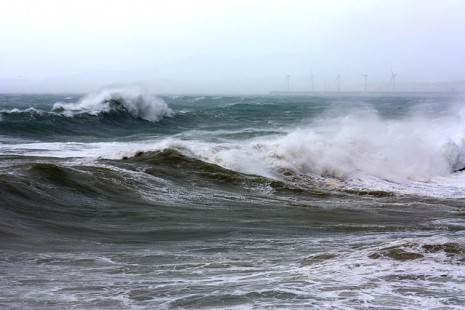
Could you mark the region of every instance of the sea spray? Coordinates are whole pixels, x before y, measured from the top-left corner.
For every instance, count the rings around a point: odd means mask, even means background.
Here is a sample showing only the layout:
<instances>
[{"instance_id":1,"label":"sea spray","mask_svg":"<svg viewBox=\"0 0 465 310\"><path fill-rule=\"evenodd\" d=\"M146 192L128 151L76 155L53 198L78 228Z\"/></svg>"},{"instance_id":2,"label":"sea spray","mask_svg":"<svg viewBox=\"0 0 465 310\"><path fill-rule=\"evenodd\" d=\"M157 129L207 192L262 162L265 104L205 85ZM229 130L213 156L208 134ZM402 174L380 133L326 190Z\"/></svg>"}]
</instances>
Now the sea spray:
<instances>
[{"instance_id":1,"label":"sea spray","mask_svg":"<svg viewBox=\"0 0 465 310\"><path fill-rule=\"evenodd\" d=\"M52 111L63 113L66 116L71 117L76 114L85 113L95 115L111 111L112 109L123 108L134 118L140 118L148 121L155 122L159 121L164 117L172 115L172 111L163 99L157 97L149 93L147 90L140 87L123 87L119 88L104 88L100 91L88 94L75 103L56 102L53 106Z\"/></svg>"},{"instance_id":2,"label":"sea spray","mask_svg":"<svg viewBox=\"0 0 465 310\"><path fill-rule=\"evenodd\" d=\"M194 157L233 170L249 174L254 174L278 179L283 171L291 171L296 174L327 176L343 179L350 178L355 174L395 181L417 180L440 176L445 176L465 166L465 132L462 117L444 116L437 118L426 116L411 115L401 119L382 119L374 109L365 107L338 116L324 117L314 120L307 125L288 129L288 133L283 135L264 136L241 141L231 141L220 143L212 143L195 140L188 141L172 138L154 143L151 148L155 151L165 150L169 148L177 150L187 156ZM133 148L129 153L135 153Z\"/></svg>"},{"instance_id":3,"label":"sea spray","mask_svg":"<svg viewBox=\"0 0 465 310\"><path fill-rule=\"evenodd\" d=\"M460 120L454 119L448 119L445 126L444 121L422 118L408 118L400 120L381 120L375 111L365 110L330 119L323 119L312 125L294 130L286 136L278 139L275 143L276 157L283 158L287 167L300 172L312 171L321 174L349 175L353 172L359 171L367 175L394 180L409 178L445 175L464 165L465 145L463 140L465 132L459 137L455 136L457 131L462 127Z\"/></svg>"}]
</instances>

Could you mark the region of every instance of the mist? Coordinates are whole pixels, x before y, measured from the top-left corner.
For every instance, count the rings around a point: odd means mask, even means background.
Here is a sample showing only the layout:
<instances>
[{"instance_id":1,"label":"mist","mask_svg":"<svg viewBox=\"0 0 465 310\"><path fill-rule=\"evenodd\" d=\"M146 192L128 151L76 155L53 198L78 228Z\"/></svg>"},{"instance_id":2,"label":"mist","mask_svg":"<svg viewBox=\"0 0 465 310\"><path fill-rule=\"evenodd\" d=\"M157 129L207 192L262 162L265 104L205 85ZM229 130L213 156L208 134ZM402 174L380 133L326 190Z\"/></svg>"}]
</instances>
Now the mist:
<instances>
[{"instance_id":1,"label":"mist","mask_svg":"<svg viewBox=\"0 0 465 310\"><path fill-rule=\"evenodd\" d=\"M392 74L396 75L396 91L465 91L465 9L463 1L328 1L324 3L313 1L172 1L168 2L156 1L31 1L0 2L0 16L3 26L0 35L0 92L91 92L107 85L135 84L143 86L156 93L248 93L265 94L272 90L283 91L287 89L286 76L290 77L290 89L294 91L308 91L312 89L310 79L313 75L313 90L318 91L336 91L338 74L340 91L363 91L364 85L363 75L367 75L367 91L388 91L393 89Z\"/></svg>"}]
</instances>

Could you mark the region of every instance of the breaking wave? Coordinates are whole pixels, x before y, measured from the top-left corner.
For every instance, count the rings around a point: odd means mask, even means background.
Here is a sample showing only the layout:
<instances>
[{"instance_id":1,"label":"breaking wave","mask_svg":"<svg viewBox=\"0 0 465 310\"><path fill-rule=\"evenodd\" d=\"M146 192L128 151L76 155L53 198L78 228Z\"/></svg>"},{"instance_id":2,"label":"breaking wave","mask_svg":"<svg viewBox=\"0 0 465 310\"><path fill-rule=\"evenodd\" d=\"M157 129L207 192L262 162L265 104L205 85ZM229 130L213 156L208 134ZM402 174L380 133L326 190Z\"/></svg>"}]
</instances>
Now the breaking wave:
<instances>
[{"instance_id":1,"label":"breaking wave","mask_svg":"<svg viewBox=\"0 0 465 310\"><path fill-rule=\"evenodd\" d=\"M153 142L139 148L129 147L107 156L113 159L131 157L140 152L175 150L186 156L242 173L280 180L292 178L318 178L343 187L422 194L429 195L437 189L438 195L455 196L463 196L460 190L464 173L454 173L465 168L465 114L459 112L434 118L429 116L414 115L400 119L382 119L375 110L365 108L342 115L321 118L301 127L291 129L285 134L265 136L239 141L213 142L168 138Z\"/></svg>"},{"instance_id":2,"label":"breaking wave","mask_svg":"<svg viewBox=\"0 0 465 310\"><path fill-rule=\"evenodd\" d=\"M292 171L299 174L314 174L337 177L343 179L357 172L385 179L395 180L413 178L426 178L436 176L444 176L465 167L465 119L459 117L433 120L428 118L416 117L397 120L381 119L374 110L364 110L333 118L320 119L309 125L290 130L284 135L264 136L243 141L235 141L216 143L170 138L156 142L142 151L170 149L177 149L181 152L193 157L244 173L256 174L268 177L279 174L279 171Z\"/></svg>"},{"instance_id":3,"label":"breaking wave","mask_svg":"<svg viewBox=\"0 0 465 310\"><path fill-rule=\"evenodd\" d=\"M53 105L52 112L62 113L64 116L72 117L77 114L88 113L86 114L97 115L109 112L115 109L125 109L133 118L140 118L152 122L160 121L164 117L169 116L173 113L164 100L151 94L146 90L140 87L125 87L121 88L105 88L97 92L91 93L85 96L75 103L58 102Z\"/></svg>"}]
</instances>

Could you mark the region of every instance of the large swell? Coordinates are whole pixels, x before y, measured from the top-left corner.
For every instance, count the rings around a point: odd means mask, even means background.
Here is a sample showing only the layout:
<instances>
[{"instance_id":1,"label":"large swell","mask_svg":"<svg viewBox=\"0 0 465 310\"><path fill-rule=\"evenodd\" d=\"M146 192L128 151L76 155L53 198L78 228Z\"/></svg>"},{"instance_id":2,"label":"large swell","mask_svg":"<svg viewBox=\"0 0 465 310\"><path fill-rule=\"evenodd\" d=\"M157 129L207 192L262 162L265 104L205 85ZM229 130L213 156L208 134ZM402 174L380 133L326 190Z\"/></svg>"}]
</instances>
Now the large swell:
<instances>
[{"instance_id":1,"label":"large swell","mask_svg":"<svg viewBox=\"0 0 465 310\"><path fill-rule=\"evenodd\" d=\"M65 96L58 102L49 102L58 96L37 96L44 101L38 100L31 105L27 100L19 102L7 99L17 99L13 96L8 96L0 108L0 125L3 133L19 137L47 140L81 140L87 137L102 138L107 138L137 134L141 129L157 127L153 125L166 117L172 116L173 112L162 98L156 97L141 87L123 87L119 88L104 88L99 91L82 96L76 100L73 96Z\"/></svg>"}]
</instances>

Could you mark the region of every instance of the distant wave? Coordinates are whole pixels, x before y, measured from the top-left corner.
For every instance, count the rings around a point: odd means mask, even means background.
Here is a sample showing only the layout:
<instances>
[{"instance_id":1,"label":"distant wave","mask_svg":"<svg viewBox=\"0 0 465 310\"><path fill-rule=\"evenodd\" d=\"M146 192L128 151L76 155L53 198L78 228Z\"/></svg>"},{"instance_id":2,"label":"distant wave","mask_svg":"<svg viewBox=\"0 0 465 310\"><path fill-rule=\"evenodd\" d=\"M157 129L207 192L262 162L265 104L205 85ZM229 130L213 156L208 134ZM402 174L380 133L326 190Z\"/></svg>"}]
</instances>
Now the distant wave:
<instances>
[{"instance_id":1,"label":"distant wave","mask_svg":"<svg viewBox=\"0 0 465 310\"><path fill-rule=\"evenodd\" d=\"M14 108L12 109L4 109L0 110L0 113L8 114L21 114L25 113L32 114L38 114L40 115L48 113L48 112L36 109L37 108L29 107L31 108L23 109ZM1 118L1 114L0 115Z\"/></svg>"},{"instance_id":2,"label":"distant wave","mask_svg":"<svg viewBox=\"0 0 465 310\"><path fill-rule=\"evenodd\" d=\"M0 109L1 129L3 134L19 137L48 140L54 140L58 136L62 137L71 136L75 139L94 137L105 137L125 136L137 134L146 130L156 131L158 127L152 123L161 121L165 117L172 116L173 112L163 100L138 87L130 88L107 88L95 93L91 93L74 102L56 102L51 106L40 102L33 107L20 107L8 106Z\"/></svg>"},{"instance_id":3,"label":"distant wave","mask_svg":"<svg viewBox=\"0 0 465 310\"><path fill-rule=\"evenodd\" d=\"M86 113L92 115L98 115L116 109L124 108L133 118L140 118L152 122L160 121L164 117L172 115L172 111L163 99L154 96L144 89L139 87L124 87L120 88L105 88L97 92L91 93L85 96L75 103L58 102L53 105L52 112L62 113L64 116L72 117L77 114Z\"/></svg>"}]
</instances>

